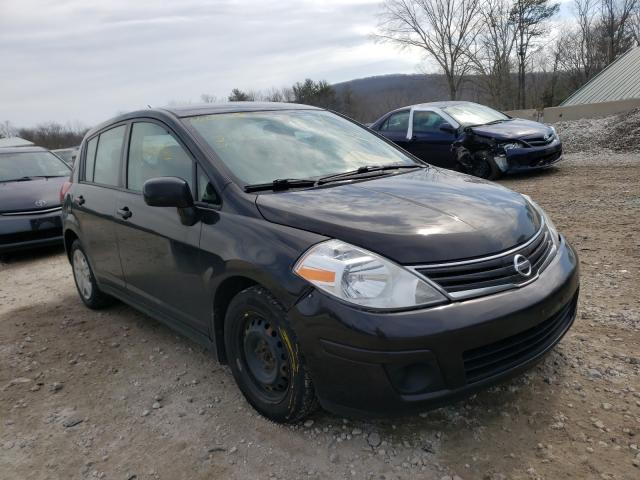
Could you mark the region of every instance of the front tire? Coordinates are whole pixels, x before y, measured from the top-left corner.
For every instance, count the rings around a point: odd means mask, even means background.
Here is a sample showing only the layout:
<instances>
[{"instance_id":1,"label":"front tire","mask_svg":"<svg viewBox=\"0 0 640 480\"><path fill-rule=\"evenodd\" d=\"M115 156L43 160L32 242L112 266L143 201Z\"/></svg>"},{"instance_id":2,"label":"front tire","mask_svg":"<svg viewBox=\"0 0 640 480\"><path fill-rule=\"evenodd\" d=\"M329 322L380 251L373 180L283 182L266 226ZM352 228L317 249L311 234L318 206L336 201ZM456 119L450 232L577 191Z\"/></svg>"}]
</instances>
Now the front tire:
<instances>
[{"instance_id":1,"label":"front tire","mask_svg":"<svg viewBox=\"0 0 640 480\"><path fill-rule=\"evenodd\" d=\"M285 310L267 290L258 286L252 286L242 291L232 299L225 318L224 337L228 362L235 380L246 399L258 412L276 422L283 423L297 422L312 413L317 407L315 391L295 335L287 323Z\"/></svg>"},{"instance_id":2,"label":"front tire","mask_svg":"<svg viewBox=\"0 0 640 480\"><path fill-rule=\"evenodd\" d=\"M113 303L113 297L102 292L99 288L88 260L79 240L75 240L72 245L71 250L71 261L74 279L80 298L86 306L92 309L101 309Z\"/></svg>"},{"instance_id":3,"label":"front tire","mask_svg":"<svg viewBox=\"0 0 640 480\"><path fill-rule=\"evenodd\" d=\"M497 180L501 175L501 171L493 158L487 151L481 151L473 155L473 160L469 174L488 180Z\"/></svg>"}]
</instances>

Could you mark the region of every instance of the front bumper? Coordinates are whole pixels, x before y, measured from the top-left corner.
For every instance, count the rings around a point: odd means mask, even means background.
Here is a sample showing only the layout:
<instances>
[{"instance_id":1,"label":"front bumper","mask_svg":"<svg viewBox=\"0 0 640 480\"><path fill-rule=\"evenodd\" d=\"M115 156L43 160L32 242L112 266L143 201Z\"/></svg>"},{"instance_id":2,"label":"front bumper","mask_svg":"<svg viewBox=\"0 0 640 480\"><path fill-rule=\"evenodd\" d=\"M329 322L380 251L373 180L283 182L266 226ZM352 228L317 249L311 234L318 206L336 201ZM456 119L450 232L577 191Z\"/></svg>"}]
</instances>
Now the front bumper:
<instances>
[{"instance_id":1,"label":"front bumper","mask_svg":"<svg viewBox=\"0 0 640 480\"><path fill-rule=\"evenodd\" d=\"M314 290L289 311L289 319L296 331L321 404L328 410L342 414L385 415L391 413L407 413L441 406L525 370L543 357L562 337L570 327L575 317L579 284L578 261L575 252L563 241L556 257L536 281L524 287L488 296L426 309L389 313L368 312L346 305Z\"/></svg>"},{"instance_id":2,"label":"front bumper","mask_svg":"<svg viewBox=\"0 0 640 480\"><path fill-rule=\"evenodd\" d=\"M43 213L32 212L18 215L4 215L0 214L0 253L5 253L44 246L62 244L62 234L61 213L59 209Z\"/></svg>"},{"instance_id":3,"label":"front bumper","mask_svg":"<svg viewBox=\"0 0 640 480\"><path fill-rule=\"evenodd\" d=\"M563 158L562 142L557 141L547 146L541 147L517 148L506 151L506 169L503 173L515 173L527 171L538 170L548 168L560 162Z\"/></svg>"}]
</instances>

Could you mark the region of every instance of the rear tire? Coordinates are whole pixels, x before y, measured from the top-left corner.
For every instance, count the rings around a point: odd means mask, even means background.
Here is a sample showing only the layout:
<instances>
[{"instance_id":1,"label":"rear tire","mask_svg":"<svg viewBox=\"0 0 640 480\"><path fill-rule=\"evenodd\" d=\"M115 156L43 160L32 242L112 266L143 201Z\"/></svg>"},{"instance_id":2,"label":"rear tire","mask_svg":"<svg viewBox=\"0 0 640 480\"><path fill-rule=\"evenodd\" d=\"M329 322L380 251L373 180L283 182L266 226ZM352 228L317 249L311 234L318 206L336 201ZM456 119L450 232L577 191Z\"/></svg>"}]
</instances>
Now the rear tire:
<instances>
[{"instance_id":1,"label":"rear tire","mask_svg":"<svg viewBox=\"0 0 640 480\"><path fill-rule=\"evenodd\" d=\"M80 298L86 306L92 309L101 309L114 303L114 298L106 294L99 289L87 257L83 249L79 240L75 240L71 247L71 260L74 279Z\"/></svg>"},{"instance_id":2,"label":"rear tire","mask_svg":"<svg viewBox=\"0 0 640 480\"><path fill-rule=\"evenodd\" d=\"M295 335L287 323L285 310L267 290L259 286L252 286L237 294L231 301L225 318L224 337L228 363L238 386L247 400L259 413L278 423L290 423L299 421L314 411L317 407L315 391Z\"/></svg>"}]
</instances>

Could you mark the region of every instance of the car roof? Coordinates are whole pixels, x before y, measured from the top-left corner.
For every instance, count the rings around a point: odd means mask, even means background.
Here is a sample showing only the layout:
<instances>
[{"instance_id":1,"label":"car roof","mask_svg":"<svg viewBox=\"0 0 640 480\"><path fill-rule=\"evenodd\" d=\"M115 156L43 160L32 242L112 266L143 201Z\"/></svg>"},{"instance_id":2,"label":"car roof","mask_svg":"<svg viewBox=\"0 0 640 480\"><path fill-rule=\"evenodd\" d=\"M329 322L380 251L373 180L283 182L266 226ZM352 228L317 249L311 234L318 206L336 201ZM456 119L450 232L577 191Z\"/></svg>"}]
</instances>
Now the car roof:
<instances>
[{"instance_id":1,"label":"car roof","mask_svg":"<svg viewBox=\"0 0 640 480\"><path fill-rule=\"evenodd\" d=\"M50 151L42 147L36 146L24 146L22 147L4 147L0 148L0 155L5 154L21 153L40 152L47 152Z\"/></svg>"},{"instance_id":2,"label":"car roof","mask_svg":"<svg viewBox=\"0 0 640 480\"><path fill-rule=\"evenodd\" d=\"M309 110L325 110L314 106L300 104L279 102L227 102L229 103L211 104L193 104L170 106L133 111L119 115L97 125L85 134L85 139L92 137L95 133L117 123L129 120L141 118L172 119L214 114L247 112L266 111Z\"/></svg>"},{"instance_id":3,"label":"car roof","mask_svg":"<svg viewBox=\"0 0 640 480\"><path fill-rule=\"evenodd\" d=\"M291 110L321 110L320 108L308 105L292 103L274 102L227 102L229 103L187 105L163 107L162 110L168 111L181 118L186 117L200 115L226 113L266 111Z\"/></svg>"}]
</instances>

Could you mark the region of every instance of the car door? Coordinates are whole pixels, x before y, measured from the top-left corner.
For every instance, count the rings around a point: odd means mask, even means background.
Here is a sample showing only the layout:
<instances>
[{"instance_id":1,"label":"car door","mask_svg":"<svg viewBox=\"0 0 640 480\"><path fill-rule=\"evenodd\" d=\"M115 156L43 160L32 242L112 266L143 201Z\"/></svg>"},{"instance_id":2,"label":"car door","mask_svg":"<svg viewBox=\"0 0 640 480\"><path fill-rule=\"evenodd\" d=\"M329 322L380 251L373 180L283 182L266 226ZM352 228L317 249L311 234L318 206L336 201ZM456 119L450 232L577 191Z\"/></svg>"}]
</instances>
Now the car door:
<instances>
[{"instance_id":1,"label":"car door","mask_svg":"<svg viewBox=\"0 0 640 480\"><path fill-rule=\"evenodd\" d=\"M87 141L79 176L79 181L74 190L73 202L75 215L78 220L81 240L98 281L103 284L118 288L124 288L124 277L117 246L114 218L116 197L121 183L120 171L126 130L126 125L118 125L107 129Z\"/></svg>"},{"instance_id":2,"label":"car door","mask_svg":"<svg viewBox=\"0 0 640 480\"><path fill-rule=\"evenodd\" d=\"M173 207L151 207L145 203L142 193L144 182L151 178L171 176L184 179L195 193L195 164L189 152L166 126L157 121L135 121L131 124L125 173L126 188L119 192L116 202L117 240L128 292L148 307L188 326L200 333L208 333L210 318L201 313L207 311L209 301L204 289L199 258L199 242L202 224L186 225L181 222L177 209Z\"/></svg>"},{"instance_id":3,"label":"car door","mask_svg":"<svg viewBox=\"0 0 640 480\"><path fill-rule=\"evenodd\" d=\"M444 118L435 111L419 110L414 110L411 121L412 129L411 134L411 138L406 149L423 160L433 165L451 168L455 165L453 152L451 150L451 146L455 140L455 134L449 131L442 130L441 126L448 123Z\"/></svg>"},{"instance_id":4,"label":"car door","mask_svg":"<svg viewBox=\"0 0 640 480\"><path fill-rule=\"evenodd\" d=\"M407 149L408 143L409 143L407 137L409 122L410 110L408 109L390 114L387 119L383 121L378 130L378 132L402 148Z\"/></svg>"}]
</instances>

